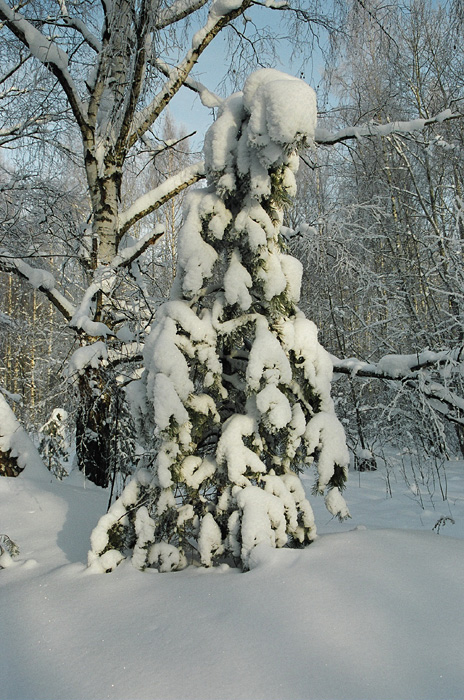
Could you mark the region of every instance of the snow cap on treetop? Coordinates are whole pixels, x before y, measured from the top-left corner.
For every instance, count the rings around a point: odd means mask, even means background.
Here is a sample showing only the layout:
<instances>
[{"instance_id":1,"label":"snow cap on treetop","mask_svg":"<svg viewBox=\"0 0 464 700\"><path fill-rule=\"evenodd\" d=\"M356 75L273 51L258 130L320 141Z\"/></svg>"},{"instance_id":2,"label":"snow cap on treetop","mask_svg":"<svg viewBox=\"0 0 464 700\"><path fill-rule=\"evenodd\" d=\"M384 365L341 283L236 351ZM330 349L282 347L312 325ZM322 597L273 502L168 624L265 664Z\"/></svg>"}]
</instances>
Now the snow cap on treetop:
<instances>
[{"instance_id":1,"label":"snow cap on treetop","mask_svg":"<svg viewBox=\"0 0 464 700\"><path fill-rule=\"evenodd\" d=\"M283 155L287 156L294 150L303 144L314 140L317 117L316 96L313 89L302 80L273 69L261 69L251 74L245 82L243 93L236 93L222 103L217 119L207 132L204 147L206 168L210 176L221 173L221 186L233 191L234 174L234 164L236 163L241 174L246 174L250 168L250 148L265 168L281 163Z\"/></svg>"},{"instance_id":2,"label":"snow cap on treetop","mask_svg":"<svg viewBox=\"0 0 464 700\"><path fill-rule=\"evenodd\" d=\"M249 140L259 146L266 146L270 141L287 146L294 147L300 143L313 140L317 121L317 115L316 96L314 90L302 80L273 69L262 69L251 74L246 81L243 90L243 102L245 110L250 114L249 131Z\"/></svg>"}]
</instances>

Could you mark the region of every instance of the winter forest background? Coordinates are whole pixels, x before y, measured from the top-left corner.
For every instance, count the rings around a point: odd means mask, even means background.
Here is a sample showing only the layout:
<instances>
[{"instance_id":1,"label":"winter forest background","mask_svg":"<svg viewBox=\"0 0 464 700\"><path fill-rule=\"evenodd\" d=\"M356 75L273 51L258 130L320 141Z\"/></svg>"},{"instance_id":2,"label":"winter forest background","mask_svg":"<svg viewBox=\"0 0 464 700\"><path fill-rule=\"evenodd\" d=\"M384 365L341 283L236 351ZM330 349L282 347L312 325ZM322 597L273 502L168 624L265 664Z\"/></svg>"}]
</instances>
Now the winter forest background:
<instances>
[{"instance_id":1,"label":"winter forest background","mask_svg":"<svg viewBox=\"0 0 464 700\"><path fill-rule=\"evenodd\" d=\"M463 11L460 2L348 0L267 0L198 0L28 1L19 5L0 0L0 476L18 483L43 460L58 485L74 484L79 471L92 486L75 498L91 521L80 545L94 571L111 571L129 557L137 568L181 569L188 564L234 563L246 571L264 561L253 551L260 544L301 546L316 539L312 508L319 492L331 516L346 517L345 478L381 477L390 497L400 481L432 531L461 536L450 495L450 481L461 481L464 455L463 317L464 171L464 88ZM13 534L5 529L0 514L0 568L9 568L20 555ZM287 697L304 697L291 683Z\"/></svg>"},{"instance_id":2,"label":"winter forest background","mask_svg":"<svg viewBox=\"0 0 464 700\"><path fill-rule=\"evenodd\" d=\"M290 252L304 263L301 308L319 326L321 343L339 359L353 357L370 365L347 375L333 385L338 413L344 421L350 446L381 453L391 440L417 455L430 454L438 461L460 451L462 394L458 359L462 335L462 168L461 149L462 31L459 3L397 3L387 8L356 2L284 10L244 5L234 11L240 19L220 19L226 35L223 60L225 76L218 89L226 95L241 87L252 68L278 64L281 47L293 52L292 68L317 89L319 119L315 147L301 155L296 199L285 215ZM105 299L106 324L115 325L107 344L113 356L103 381L123 388L139 369L142 343L160 302L168 295L176 267L176 239L186 185L202 181L201 155L192 151L189 124L175 122L168 104L178 90L195 90L213 113L220 101L190 77L180 77L178 66L189 71L197 59L184 54L191 34L200 24L206 11L186 3L156 30L156 60L146 57L146 81L138 88L140 105L157 95L142 136L125 152L120 174L123 221L110 244L98 239L92 212L102 206L86 181L82 151L82 127L68 91L86 98L99 58L118 48L101 48L98 36L102 18L99 6L28 3L26 14L33 26L69 54L69 69L63 77L60 65L46 62L48 45L31 52L27 39L8 30L8 7L3 5L1 127L2 290L1 381L3 389L22 398L14 404L16 415L35 434L58 407L66 410L70 440L88 399L83 379L62 377L77 346L91 343L99 333L84 330L82 318L100 319L103 300L91 288L98 265L138 240L133 259L118 262L114 290ZM120 463L103 467L125 475L133 430L124 424L125 396L119 389L110 392L120 417L117 433L107 437L119 444ZM135 49L121 59L121 70L133 75ZM56 286L51 290L40 276L23 265L53 274ZM443 353L436 364L419 356L425 350ZM415 355L394 365L383 357L395 354ZM113 81L111 65L102 80ZM137 31L123 21L128 35ZM196 71L202 76L201 58Z\"/></svg>"}]
</instances>

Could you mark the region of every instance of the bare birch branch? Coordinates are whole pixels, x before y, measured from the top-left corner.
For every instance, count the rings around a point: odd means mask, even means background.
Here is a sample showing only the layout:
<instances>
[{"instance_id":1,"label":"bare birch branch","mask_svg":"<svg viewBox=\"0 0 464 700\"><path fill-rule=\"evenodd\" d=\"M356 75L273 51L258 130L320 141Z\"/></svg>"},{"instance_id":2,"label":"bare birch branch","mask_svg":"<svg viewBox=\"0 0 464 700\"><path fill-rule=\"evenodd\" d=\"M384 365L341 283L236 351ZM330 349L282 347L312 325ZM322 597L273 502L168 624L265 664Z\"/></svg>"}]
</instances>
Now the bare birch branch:
<instances>
[{"instance_id":1,"label":"bare birch branch","mask_svg":"<svg viewBox=\"0 0 464 700\"><path fill-rule=\"evenodd\" d=\"M252 0L244 0L239 6L225 14L216 14L213 3L206 23L194 36L192 40L192 47L178 65L172 75L167 81L162 89L150 104L135 117L130 138L130 144L133 145L147 130L159 116L185 82L194 66L202 53L220 31L233 20L243 14L252 4Z\"/></svg>"}]
</instances>

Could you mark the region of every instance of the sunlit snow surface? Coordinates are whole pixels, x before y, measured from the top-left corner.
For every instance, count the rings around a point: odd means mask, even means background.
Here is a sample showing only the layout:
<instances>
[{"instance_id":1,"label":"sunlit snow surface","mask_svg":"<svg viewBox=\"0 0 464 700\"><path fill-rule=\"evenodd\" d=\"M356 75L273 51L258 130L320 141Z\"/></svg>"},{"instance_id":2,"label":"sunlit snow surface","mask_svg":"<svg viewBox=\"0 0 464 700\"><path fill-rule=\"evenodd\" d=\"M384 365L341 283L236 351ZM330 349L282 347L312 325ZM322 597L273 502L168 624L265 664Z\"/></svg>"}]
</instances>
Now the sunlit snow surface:
<instances>
[{"instance_id":1,"label":"sunlit snow surface","mask_svg":"<svg viewBox=\"0 0 464 700\"><path fill-rule=\"evenodd\" d=\"M320 537L304 550L258 548L252 553L251 571L243 574L223 566L212 570L191 568L175 573L140 572L124 562L112 575L90 575L85 568L90 532L106 506L108 494L75 475L60 483L47 476L0 478L0 533L8 534L21 550L14 565L0 570L0 700L120 698L176 699L340 699L389 698L454 700L464 697L464 462L449 463L446 474L427 470L426 480L408 488L401 476L384 471L351 474L346 498L353 518L342 525L328 515L321 498L315 500ZM442 523L439 535L433 528L440 518L453 518ZM442 501L440 485L448 490L448 501ZM305 480L309 492L313 479Z\"/></svg>"}]
</instances>

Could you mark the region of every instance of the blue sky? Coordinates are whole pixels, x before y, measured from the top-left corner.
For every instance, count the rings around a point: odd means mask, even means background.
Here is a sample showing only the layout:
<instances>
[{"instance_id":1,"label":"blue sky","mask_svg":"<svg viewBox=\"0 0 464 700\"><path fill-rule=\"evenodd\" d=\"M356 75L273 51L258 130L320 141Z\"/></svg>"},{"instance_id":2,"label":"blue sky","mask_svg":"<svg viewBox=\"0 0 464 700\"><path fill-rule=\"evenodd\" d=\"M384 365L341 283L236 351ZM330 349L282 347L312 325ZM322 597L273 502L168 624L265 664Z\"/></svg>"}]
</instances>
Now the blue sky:
<instances>
[{"instance_id":1,"label":"blue sky","mask_svg":"<svg viewBox=\"0 0 464 700\"><path fill-rule=\"evenodd\" d=\"M178 124L183 126L187 132L196 131L197 135L193 140L194 148L201 149L204 133L213 120L212 110L203 107L198 97L191 91L187 89L182 89L172 102L170 110L172 115ZM217 92L222 96L226 96L232 89L225 93L224 88L217 88L226 75L229 69L227 38L224 31L211 43L202 56L192 76L203 83L211 90ZM292 61L291 56L292 48L287 41L279 41L279 57L271 66L298 77L303 69L305 79L315 88L320 75L323 62L321 53L317 48L313 53L311 58L303 64L302 57ZM280 12L273 11L262 8L256 8L249 13L254 21L262 27L265 23L275 31L276 36L282 33L283 29L280 23L282 18ZM254 69L251 65L249 73Z\"/></svg>"}]
</instances>

